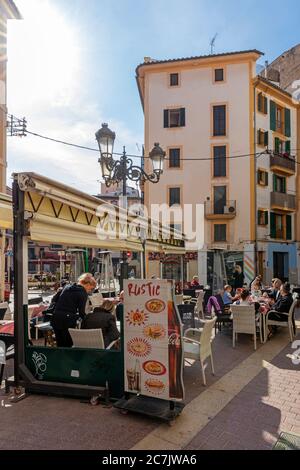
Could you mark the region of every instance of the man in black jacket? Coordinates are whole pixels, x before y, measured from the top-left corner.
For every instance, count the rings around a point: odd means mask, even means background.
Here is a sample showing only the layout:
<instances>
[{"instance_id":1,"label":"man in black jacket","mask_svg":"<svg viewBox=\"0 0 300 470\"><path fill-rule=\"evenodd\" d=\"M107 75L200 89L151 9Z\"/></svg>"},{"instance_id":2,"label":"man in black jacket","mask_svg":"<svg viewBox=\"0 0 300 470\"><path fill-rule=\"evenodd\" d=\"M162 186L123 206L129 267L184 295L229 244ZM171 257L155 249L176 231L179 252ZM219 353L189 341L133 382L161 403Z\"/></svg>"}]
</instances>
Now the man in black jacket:
<instances>
[{"instance_id":1,"label":"man in black jacket","mask_svg":"<svg viewBox=\"0 0 300 470\"><path fill-rule=\"evenodd\" d=\"M58 347L72 347L73 343L70 335L68 329L76 327L76 323L79 318L83 319L85 315L85 311L88 298L88 293L92 291L96 286L96 282L91 274L86 273L79 277L78 282L70 285L65 286L57 301L51 322L53 328L55 333L56 341Z\"/></svg>"},{"instance_id":2,"label":"man in black jacket","mask_svg":"<svg viewBox=\"0 0 300 470\"><path fill-rule=\"evenodd\" d=\"M281 285L280 290L280 295L276 303L273 305L272 310L269 314L268 319L281 322L287 322L287 316L282 313L289 313L290 308L293 303L293 298L290 292L290 285L287 283ZM268 336L269 338L276 329L274 327L270 332ZM295 331L295 322L294 317L292 319L294 331Z\"/></svg>"},{"instance_id":3,"label":"man in black jacket","mask_svg":"<svg viewBox=\"0 0 300 470\"><path fill-rule=\"evenodd\" d=\"M114 306L111 300L107 299L103 303L101 307L96 307L93 312L85 316L81 326L82 329L101 329L104 341L105 348L107 348L111 342L117 340L120 335L116 325L116 318L114 314Z\"/></svg>"}]
</instances>

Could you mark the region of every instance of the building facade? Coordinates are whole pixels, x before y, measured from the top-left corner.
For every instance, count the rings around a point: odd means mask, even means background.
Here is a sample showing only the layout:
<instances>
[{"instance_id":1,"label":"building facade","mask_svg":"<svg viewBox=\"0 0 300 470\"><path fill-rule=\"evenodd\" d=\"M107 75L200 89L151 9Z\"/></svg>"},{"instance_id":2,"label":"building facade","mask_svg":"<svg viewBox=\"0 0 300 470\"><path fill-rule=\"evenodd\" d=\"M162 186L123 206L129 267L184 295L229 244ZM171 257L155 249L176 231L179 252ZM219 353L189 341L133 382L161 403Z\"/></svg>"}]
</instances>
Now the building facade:
<instances>
[{"instance_id":1,"label":"building facade","mask_svg":"<svg viewBox=\"0 0 300 470\"><path fill-rule=\"evenodd\" d=\"M196 247L198 262L198 272L201 283L211 285L216 289L221 287L225 281L231 281L235 264L241 264L246 277L245 282L250 282L257 271L261 270L267 284L275 274L282 275L291 270L296 279L294 222L296 183L296 169L288 155L297 147L297 106L289 95L271 83L256 76L256 61L262 54L255 50L163 61L156 61L149 58L137 68L137 81L145 116L145 155L157 141L167 151L167 163L160 181L155 187L145 184L145 201L149 209L151 204L167 203L170 207L180 206L186 211L186 204L203 206L204 241ZM285 154L286 161L275 164L270 155L254 155L268 149L282 159ZM256 184L263 169L269 174L268 185ZM275 121L280 119L279 110L282 114L281 127L272 128L275 109ZM265 217L264 226L260 224L263 212ZM259 93L263 93L263 112ZM281 167L293 166L289 172ZM177 227L186 232L186 227Z\"/></svg>"}]
</instances>

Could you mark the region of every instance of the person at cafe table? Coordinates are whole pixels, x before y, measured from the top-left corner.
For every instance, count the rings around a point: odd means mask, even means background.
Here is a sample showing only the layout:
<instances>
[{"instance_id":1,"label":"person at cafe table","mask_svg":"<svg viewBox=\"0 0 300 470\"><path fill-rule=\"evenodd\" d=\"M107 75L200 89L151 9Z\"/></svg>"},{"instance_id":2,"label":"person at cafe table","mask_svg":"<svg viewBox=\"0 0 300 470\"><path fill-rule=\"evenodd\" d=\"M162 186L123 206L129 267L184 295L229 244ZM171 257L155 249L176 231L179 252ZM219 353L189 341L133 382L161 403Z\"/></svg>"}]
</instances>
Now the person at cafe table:
<instances>
[{"instance_id":1,"label":"person at cafe table","mask_svg":"<svg viewBox=\"0 0 300 470\"><path fill-rule=\"evenodd\" d=\"M280 294L279 298L272 307L272 309L269 314L268 318L275 321L283 322L287 322L287 316L282 313L288 313L293 302L293 298L290 289L290 283L283 283L280 288ZM269 330L268 339L276 332L277 326L269 326ZM293 327L295 332L295 321L293 317Z\"/></svg>"},{"instance_id":2,"label":"person at cafe table","mask_svg":"<svg viewBox=\"0 0 300 470\"><path fill-rule=\"evenodd\" d=\"M282 283L281 279L275 278L273 279L272 280L272 291L268 294L270 298L274 300L275 303L278 299L279 301L280 294L280 290Z\"/></svg>"},{"instance_id":3,"label":"person at cafe table","mask_svg":"<svg viewBox=\"0 0 300 470\"><path fill-rule=\"evenodd\" d=\"M116 318L114 313L115 307L112 301L107 298L100 307L94 308L93 312L85 316L83 320L81 325L81 329L101 329L102 331L105 348L109 347L109 344L116 340L120 338L120 334L117 328L116 322Z\"/></svg>"},{"instance_id":4,"label":"person at cafe table","mask_svg":"<svg viewBox=\"0 0 300 470\"><path fill-rule=\"evenodd\" d=\"M193 275L193 278L190 284L191 288L200 288L199 277L195 275L194 277Z\"/></svg>"}]
</instances>

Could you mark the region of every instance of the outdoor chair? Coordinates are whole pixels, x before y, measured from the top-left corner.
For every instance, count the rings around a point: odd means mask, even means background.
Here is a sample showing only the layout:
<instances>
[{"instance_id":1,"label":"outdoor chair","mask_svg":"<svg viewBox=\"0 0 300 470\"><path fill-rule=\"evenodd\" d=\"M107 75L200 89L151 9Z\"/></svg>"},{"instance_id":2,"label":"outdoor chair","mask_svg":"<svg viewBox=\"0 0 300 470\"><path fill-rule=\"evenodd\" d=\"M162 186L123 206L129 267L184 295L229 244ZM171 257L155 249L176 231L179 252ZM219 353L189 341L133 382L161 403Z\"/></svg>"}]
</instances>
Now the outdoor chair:
<instances>
[{"instance_id":1,"label":"outdoor chair","mask_svg":"<svg viewBox=\"0 0 300 470\"><path fill-rule=\"evenodd\" d=\"M13 359L15 353L14 349L14 345L7 345L5 344L7 343L2 340L0 340L0 389L2 382L4 373L4 369L6 364L9 359Z\"/></svg>"},{"instance_id":2,"label":"outdoor chair","mask_svg":"<svg viewBox=\"0 0 300 470\"><path fill-rule=\"evenodd\" d=\"M189 328L191 329L186 330L185 335L183 339L184 359L191 359L196 361L200 361L203 383L204 387L206 385L206 381L204 365L204 360L210 357L212 373L214 376L214 368L212 352L211 344L213 339L213 329L215 325L216 318L214 318L210 320L203 321L204 325L202 330Z\"/></svg>"},{"instance_id":3,"label":"outdoor chair","mask_svg":"<svg viewBox=\"0 0 300 470\"><path fill-rule=\"evenodd\" d=\"M286 316L286 321L282 321L274 320L270 319L269 316L271 313L279 313L274 310L270 310L265 316L265 335L264 342L268 341L267 340L267 334L268 326L272 326L287 327L289 330L290 340L292 343L296 335L294 319L294 315L295 309L299 301L298 299L297 299L293 301L293 302L288 313L279 312L281 316L282 315Z\"/></svg>"},{"instance_id":4,"label":"outdoor chair","mask_svg":"<svg viewBox=\"0 0 300 470\"><path fill-rule=\"evenodd\" d=\"M254 339L254 350L256 350L256 330L257 324L255 310L255 305L232 305L231 308L232 314L233 336L233 346L234 348L237 340L238 333L248 334L253 335ZM262 343L262 332L260 327L260 339Z\"/></svg>"},{"instance_id":5,"label":"outdoor chair","mask_svg":"<svg viewBox=\"0 0 300 470\"><path fill-rule=\"evenodd\" d=\"M175 295L175 299L176 305L178 305L183 304L183 294L177 294Z\"/></svg>"},{"instance_id":6,"label":"outdoor chair","mask_svg":"<svg viewBox=\"0 0 300 470\"><path fill-rule=\"evenodd\" d=\"M177 306L184 328L184 329L191 328L189 327L195 328L194 308L194 304L179 304Z\"/></svg>"},{"instance_id":7,"label":"outdoor chair","mask_svg":"<svg viewBox=\"0 0 300 470\"><path fill-rule=\"evenodd\" d=\"M73 329L69 328L69 332L71 336L73 343L73 347L79 348L92 349L111 349L113 345L117 342L117 340L112 342L107 348L105 348L102 331L102 329Z\"/></svg>"},{"instance_id":8,"label":"outdoor chair","mask_svg":"<svg viewBox=\"0 0 300 470\"><path fill-rule=\"evenodd\" d=\"M194 304L194 311L198 318L198 320L204 319L204 312L203 303L205 292L203 291L199 292L199 293L197 298L192 298L190 302L192 304Z\"/></svg>"}]
</instances>

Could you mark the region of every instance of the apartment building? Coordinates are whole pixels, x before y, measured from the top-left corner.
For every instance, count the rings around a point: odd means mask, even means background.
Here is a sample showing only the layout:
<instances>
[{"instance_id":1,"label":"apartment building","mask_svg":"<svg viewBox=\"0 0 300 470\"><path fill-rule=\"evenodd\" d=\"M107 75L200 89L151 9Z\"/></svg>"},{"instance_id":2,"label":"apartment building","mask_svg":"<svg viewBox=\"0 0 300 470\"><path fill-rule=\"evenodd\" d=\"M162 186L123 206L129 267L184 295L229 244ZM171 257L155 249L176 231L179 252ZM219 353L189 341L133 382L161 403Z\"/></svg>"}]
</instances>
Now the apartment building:
<instances>
[{"instance_id":1,"label":"apartment building","mask_svg":"<svg viewBox=\"0 0 300 470\"><path fill-rule=\"evenodd\" d=\"M297 277L294 223L296 180L296 166L291 156L292 150L297 148L297 106L290 95L268 81L256 76L256 62L263 53L256 50L243 51L163 61L147 58L137 69L137 81L145 116L145 154L147 155L154 142L159 142L168 154L164 172L159 183L155 185L145 184L145 201L147 205L166 202L171 206L178 206L202 204L204 208L204 244L193 249L197 257L197 270L202 283L220 287L226 278L231 280L234 264L242 265L246 277L245 281L249 282L258 270L264 274L265 282L269 282L274 275ZM255 155L268 149L272 154ZM266 178L267 183L261 184L262 178ZM187 278L195 273L187 272Z\"/></svg>"}]
</instances>

